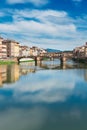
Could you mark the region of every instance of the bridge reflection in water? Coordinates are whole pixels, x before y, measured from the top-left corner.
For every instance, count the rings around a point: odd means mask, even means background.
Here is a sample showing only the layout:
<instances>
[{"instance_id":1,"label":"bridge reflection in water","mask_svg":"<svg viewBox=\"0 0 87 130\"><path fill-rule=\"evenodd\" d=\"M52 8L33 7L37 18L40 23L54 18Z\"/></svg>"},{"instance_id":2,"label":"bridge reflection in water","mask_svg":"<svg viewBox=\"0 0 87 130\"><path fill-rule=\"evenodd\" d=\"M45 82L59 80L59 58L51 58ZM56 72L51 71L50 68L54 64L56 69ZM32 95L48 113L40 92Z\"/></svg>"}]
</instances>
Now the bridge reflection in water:
<instances>
[{"instance_id":1,"label":"bridge reflection in water","mask_svg":"<svg viewBox=\"0 0 87 130\"><path fill-rule=\"evenodd\" d=\"M19 80L19 79L22 75L26 75L30 73L34 73L41 70L52 69L60 70L63 69L72 69L79 68L77 69L81 68L85 68L83 67L87 68L87 67L87 66L81 64L75 63L72 61L68 61L64 63L64 62L60 64L60 62L57 58L57 61L56 59L52 61L49 60L40 62L37 62L37 66L35 66L35 62L26 62L18 64L4 65L0 65L0 86L3 86L4 83L9 83L7 84L12 83L14 83ZM84 78L87 82L87 69L84 71Z\"/></svg>"}]
</instances>

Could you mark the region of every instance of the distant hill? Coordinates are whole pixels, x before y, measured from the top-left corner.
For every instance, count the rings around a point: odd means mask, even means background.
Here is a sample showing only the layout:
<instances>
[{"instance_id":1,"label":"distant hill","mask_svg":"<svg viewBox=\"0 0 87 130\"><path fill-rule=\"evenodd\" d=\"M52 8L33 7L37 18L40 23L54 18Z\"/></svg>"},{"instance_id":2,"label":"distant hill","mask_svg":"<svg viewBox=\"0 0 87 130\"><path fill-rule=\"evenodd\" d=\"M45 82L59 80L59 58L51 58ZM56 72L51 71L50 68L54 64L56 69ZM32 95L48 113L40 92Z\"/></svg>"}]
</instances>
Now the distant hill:
<instances>
[{"instance_id":1,"label":"distant hill","mask_svg":"<svg viewBox=\"0 0 87 130\"><path fill-rule=\"evenodd\" d=\"M47 48L46 51L49 52L62 52L59 50Z\"/></svg>"}]
</instances>

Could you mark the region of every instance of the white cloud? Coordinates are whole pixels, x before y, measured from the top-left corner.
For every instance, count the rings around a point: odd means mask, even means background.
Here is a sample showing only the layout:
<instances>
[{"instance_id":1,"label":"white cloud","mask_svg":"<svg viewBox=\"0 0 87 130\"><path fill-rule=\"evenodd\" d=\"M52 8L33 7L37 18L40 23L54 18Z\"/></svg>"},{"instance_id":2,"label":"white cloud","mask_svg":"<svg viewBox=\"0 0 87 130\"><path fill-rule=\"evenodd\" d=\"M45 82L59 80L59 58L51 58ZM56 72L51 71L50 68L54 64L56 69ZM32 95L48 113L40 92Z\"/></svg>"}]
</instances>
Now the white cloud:
<instances>
[{"instance_id":1,"label":"white cloud","mask_svg":"<svg viewBox=\"0 0 87 130\"><path fill-rule=\"evenodd\" d=\"M25 35L27 40L27 36L28 37L29 41L36 42L37 40L37 43L42 43L42 45L44 40L44 44L46 43L47 45L46 41L51 41L51 43L55 44L57 43L59 38L64 37L72 37L76 32L76 27L73 23L71 18L70 18L66 12L62 11L44 10L46 11L40 10L25 10L23 11L15 10L14 13L11 14L13 18L13 22L5 23L1 23L0 26L1 32L12 33L17 34L17 33L23 35L21 36ZM43 38L43 42L42 40ZM48 44L50 44L49 42ZM8 31L9 29L9 32ZM33 38L33 41L32 40Z\"/></svg>"},{"instance_id":2,"label":"white cloud","mask_svg":"<svg viewBox=\"0 0 87 130\"><path fill-rule=\"evenodd\" d=\"M61 49L65 50L66 49L72 49L77 46L76 45L76 44L79 45L83 44L86 40L85 32L84 31L80 31L79 28L84 28L87 26L86 21L87 21L87 17L82 18L78 18L74 19L70 17L69 16L67 12L63 11L45 10L32 10L26 9L28 10L8 10L6 15L12 17L13 21L11 22L0 23L0 30L3 35L3 33L7 34L8 38L10 38L10 37L17 40L22 43L29 45L30 45L33 43L42 47L48 47ZM5 12L3 11L5 14L6 10L5 9ZM20 36L21 38L17 37Z\"/></svg>"},{"instance_id":3,"label":"white cloud","mask_svg":"<svg viewBox=\"0 0 87 130\"><path fill-rule=\"evenodd\" d=\"M16 102L14 103L18 103L35 102L43 102L48 103L59 102L57 101L62 102L66 101L68 96L71 95L72 95L75 85L75 78L74 78L75 76L74 74L75 73L69 75L69 77L65 78L66 77L65 74L67 73L62 73L61 75L61 72L57 73L55 71L53 75L51 75L52 71L48 71L48 70L43 72L43 77L45 78L38 78L40 77L42 72L37 73L34 75L33 76L35 76L34 81L33 83L32 80L32 76L23 77L22 77L25 83L25 88L23 83L22 85L20 80L19 83L18 81L16 85L16 83L12 85L13 84L9 85L5 85L3 89L8 90L8 89L13 91L12 99ZM58 80L58 76L60 75L60 77ZM73 75L74 76L73 78L71 78L72 76ZM62 78L64 79L62 83ZM66 81L66 80L68 80L67 84ZM2 97L1 100L2 102ZM49 78L46 78L47 77ZM72 80L72 83L71 81ZM18 87L19 86L21 87ZM36 94L33 94L34 93Z\"/></svg>"},{"instance_id":4,"label":"white cloud","mask_svg":"<svg viewBox=\"0 0 87 130\"><path fill-rule=\"evenodd\" d=\"M48 0L8 0L6 1L10 4L12 4L25 3L31 3L35 5L35 6L39 6L44 5L48 3Z\"/></svg>"},{"instance_id":5,"label":"white cloud","mask_svg":"<svg viewBox=\"0 0 87 130\"><path fill-rule=\"evenodd\" d=\"M22 104L39 102L51 103L58 102L63 102L67 101L67 98L72 95L74 94L75 96L76 94L78 95L77 89L75 89L77 83L79 83L79 81L84 72L83 71L80 71L80 76L76 76L79 75L77 70L72 71L74 70L63 71L61 74L61 70L45 70L41 71L40 72L41 68L36 68L35 65L32 66L33 63L27 63L25 68L25 63L21 64L20 64L18 72L20 72L20 80L16 82L13 84L4 84L3 89L2 87L3 94L0 95L0 102L4 102L4 103L12 101L13 103L13 100L15 104L18 103L16 104L22 103ZM8 91L12 92L9 99L7 100L6 101L7 97L4 93L4 91ZM36 69L36 73L32 74L34 73L31 74L30 70L32 69ZM23 73L23 69L25 72L29 72L27 74L27 76L21 74L22 71ZM42 66L47 65L49 61L47 63L47 61L42 63ZM83 92L79 91L79 94L82 94L83 97ZM50 65L53 65L54 63L55 62L51 62ZM15 70L17 66L18 68L18 65L16 65L15 68ZM56 63L58 66L57 62ZM66 76L67 73L67 78ZM22 83L24 82L25 84ZM69 72L69 76L68 74ZM30 75L29 73L30 72ZM82 80L83 82L83 79ZM19 86L21 87L18 87Z\"/></svg>"}]
</instances>

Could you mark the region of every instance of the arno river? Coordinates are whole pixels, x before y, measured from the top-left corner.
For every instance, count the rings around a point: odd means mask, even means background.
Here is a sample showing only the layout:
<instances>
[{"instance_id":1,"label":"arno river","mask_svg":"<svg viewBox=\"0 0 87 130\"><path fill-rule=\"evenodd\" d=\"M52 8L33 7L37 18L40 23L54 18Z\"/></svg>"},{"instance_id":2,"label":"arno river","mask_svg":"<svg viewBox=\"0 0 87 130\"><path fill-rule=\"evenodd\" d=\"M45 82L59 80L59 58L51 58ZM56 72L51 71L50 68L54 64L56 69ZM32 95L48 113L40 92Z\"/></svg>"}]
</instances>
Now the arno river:
<instances>
[{"instance_id":1,"label":"arno river","mask_svg":"<svg viewBox=\"0 0 87 130\"><path fill-rule=\"evenodd\" d=\"M61 65L59 61L55 60L56 61L43 61L42 63L38 63L36 67L34 63L35 62L29 63L22 63L18 65L17 64L7 65L0 65L0 130L87 130L87 65L81 64L76 63L69 61L65 64Z\"/></svg>"}]
</instances>

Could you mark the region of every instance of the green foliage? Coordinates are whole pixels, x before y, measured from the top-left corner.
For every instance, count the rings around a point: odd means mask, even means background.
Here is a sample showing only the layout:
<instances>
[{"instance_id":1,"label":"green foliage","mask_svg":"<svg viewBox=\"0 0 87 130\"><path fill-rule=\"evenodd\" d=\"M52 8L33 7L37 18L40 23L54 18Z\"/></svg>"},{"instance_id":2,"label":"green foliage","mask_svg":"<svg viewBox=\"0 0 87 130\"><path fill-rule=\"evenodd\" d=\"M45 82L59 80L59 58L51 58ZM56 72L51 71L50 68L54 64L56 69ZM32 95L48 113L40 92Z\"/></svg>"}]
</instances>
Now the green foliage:
<instances>
[{"instance_id":1,"label":"green foliage","mask_svg":"<svg viewBox=\"0 0 87 130\"><path fill-rule=\"evenodd\" d=\"M0 60L0 65L3 64L11 64L16 63L14 61L10 61Z\"/></svg>"}]
</instances>

